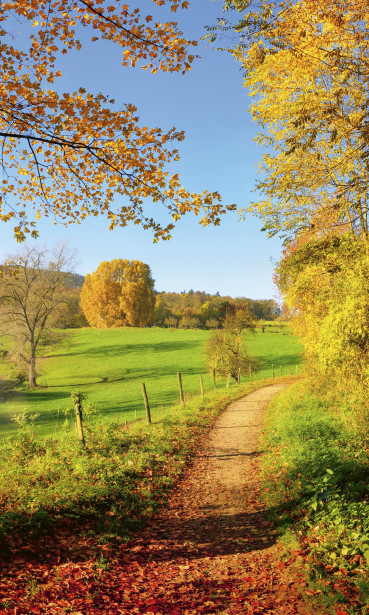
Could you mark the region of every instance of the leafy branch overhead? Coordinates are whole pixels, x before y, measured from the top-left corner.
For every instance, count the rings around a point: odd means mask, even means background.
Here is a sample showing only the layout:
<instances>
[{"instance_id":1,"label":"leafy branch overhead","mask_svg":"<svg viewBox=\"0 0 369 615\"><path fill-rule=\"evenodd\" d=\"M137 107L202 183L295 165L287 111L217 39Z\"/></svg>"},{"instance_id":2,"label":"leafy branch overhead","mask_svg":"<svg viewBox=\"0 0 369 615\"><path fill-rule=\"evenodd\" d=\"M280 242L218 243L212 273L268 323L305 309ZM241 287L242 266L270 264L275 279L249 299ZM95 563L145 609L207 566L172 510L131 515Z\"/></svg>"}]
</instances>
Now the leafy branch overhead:
<instances>
[{"instance_id":1,"label":"leafy branch overhead","mask_svg":"<svg viewBox=\"0 0 369 615\"><path fill-rule=\"evenodd\" d=\"M189 211L202 215L201 224L219 223L220 215L235 206L223 206L218 192L191 193L183 187L177 174L171 175L166 169L169 162L178 160L177 143L184 139L184 133L173 128L167 132L155 127L140 126L136 106L128 104L115 111L114 102L108 95L88 93L82 87L76 92L59 94L53 83L63 76L57 66L61 56L82 49L81 37L88 31L92 42L109 41L122 50L122 66L140 66L154 73L160 71L186 73L196 56L190 51L196 45L196 41L188 41L172 21L162 24L126 3L118 2L113 5L105 0L39 1L19 0L3 2L0 11L1 63L0 114L1 168L0 191L0 221L16 221L15 236L21 242L28 232L37 237L37 220L44 216L68 224L103 214L108 220L110 229L133 222L153 231L155 240L168 238L176 220ZM169 212L170 222L164 226L146 214L143 206L145 199L163 205ZM173 12L187 8L188 3L174 0L152 0L156 6L168 5ZM13 19L24 29L20 46L12 33Z\"/></svg>"}]
</instances>

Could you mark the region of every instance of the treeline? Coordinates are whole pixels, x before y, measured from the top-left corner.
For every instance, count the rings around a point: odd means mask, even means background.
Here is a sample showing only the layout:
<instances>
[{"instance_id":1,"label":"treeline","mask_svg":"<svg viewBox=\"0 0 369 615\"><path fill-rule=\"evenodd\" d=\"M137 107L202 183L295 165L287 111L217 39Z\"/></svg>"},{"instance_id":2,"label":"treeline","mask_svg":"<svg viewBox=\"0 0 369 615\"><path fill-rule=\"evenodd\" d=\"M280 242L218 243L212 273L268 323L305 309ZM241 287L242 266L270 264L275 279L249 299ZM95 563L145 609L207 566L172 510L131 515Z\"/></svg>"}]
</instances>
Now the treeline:
<instances>
[{"instance_id":1,"label":"treeline","mask_svg":"<svg viewBox=\"0 0 369 615\"><path fill-rule=\"evenodd\" d=\"M154 325L160 327L177 328L190 328L213 329L221 327L226 315L242 308L247 310L258 320L274 320L281 315L280 308L274 300L270 299L255 300L242 297L235 299L229 296L213 295L200 291L191 290L187 292L175 293L159 292L156 297Z\"/></svg>"},{"instance_id":2,"label":"treeline","mask_svg":"<svg viewBox=\"0 0 369 615\"><path fill-rule=\"evenodd\" d=\"M235 299L229 296L222 296L218 293L214 295L201 291L189 291L180 293L154 292L156 296L153 326L169 328L188 328L215 329L221 327L226 314L242 307L247 308L256 320L274 320L281 315L281 311L277 303L271 299L265 299L255 300L243 297ZM76 328L90 325L89 324L80 306L81 289L84 282L83 276L71 275L65 290L65 309L60 313L56 325L61 328Z\"/></svg>"}]
</instances>

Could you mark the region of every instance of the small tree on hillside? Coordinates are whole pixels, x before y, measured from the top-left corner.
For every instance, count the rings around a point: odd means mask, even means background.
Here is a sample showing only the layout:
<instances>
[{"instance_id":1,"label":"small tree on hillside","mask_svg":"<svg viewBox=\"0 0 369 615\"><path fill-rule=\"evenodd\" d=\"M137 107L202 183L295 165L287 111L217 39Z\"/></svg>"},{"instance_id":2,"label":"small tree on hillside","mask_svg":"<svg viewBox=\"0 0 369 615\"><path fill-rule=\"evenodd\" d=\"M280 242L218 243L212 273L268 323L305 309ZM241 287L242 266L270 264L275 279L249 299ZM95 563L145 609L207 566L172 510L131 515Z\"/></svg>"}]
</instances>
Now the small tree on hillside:
<instances>
[{"instance_id":1,"label":"small tree on hillside","mask_svg":"<svg viewBox=\"0 0 369 615\"><path fill-rule=\"evenodd\" d=\"M214 331L209 339L207 346L207 355L208 365L211 370L215 369L217 373L223 376L230 376L238 383L239 374L244 374L249 373L250 368L254 370L257 366L257 360L247 351L244 333L246 329L255 330L255 323L251 315L247 310L243 309L227 315L223 324L223 329Z\"/></svg>"},{"instance_id":2,"label":"small tree on hillside","mask_svg":"<svg viewBox=\"0 0 369 615\"><path fill-rule=\"evenodd\" d=\"M53 326L53 320L64 303L63 289L66 277L73 267L74 257L64 246L56 252L52 253L45 249L26 246L23 250L9 257L0 270L0 329L3 334L12 338L14 342L14 352L20 362L28 368L28 379L30 388L36 388L36 352L43 335Z\"/></svg>"},{"instance_id":3,"label":"small tree on hillside","mask_svg":"<svg viewBox=\"0 0 369 615\"><path fill-rule=\"evenodd\" d=\"M169 328L177 328L178 322L176 317L174 316L170 316L164 320L164 326L168 327Z\"/></svg>"}]
</instances>

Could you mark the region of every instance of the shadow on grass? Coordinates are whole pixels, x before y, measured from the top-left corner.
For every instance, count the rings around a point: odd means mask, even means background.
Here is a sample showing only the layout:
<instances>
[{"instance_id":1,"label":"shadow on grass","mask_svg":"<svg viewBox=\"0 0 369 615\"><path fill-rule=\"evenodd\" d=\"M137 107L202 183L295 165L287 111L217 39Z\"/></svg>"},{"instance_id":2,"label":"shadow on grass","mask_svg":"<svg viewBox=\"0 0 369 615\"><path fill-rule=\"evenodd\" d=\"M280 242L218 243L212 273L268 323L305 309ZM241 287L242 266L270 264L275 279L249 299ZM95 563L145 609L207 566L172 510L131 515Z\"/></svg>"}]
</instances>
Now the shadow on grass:
<instances>
[{"instance_id":1,"label":"shadow on grass","mask_svg":"<svg viewBox=\"0 0 369 615\"><path fill-rule=\"evenodd\" d=\"M266 359L261 356L255 355L259 366L259 370L264 369L272 370L272 364L274 365L274 369L277 375L279 369L281 365L285 368L289 366L294 367L297 363L299 366L302 362L301 356L296 356L296 354L287 354L280 356L276 355L275 358L268 356ZM286 373L284 370L284 376Z\"/></svg>"},{"instance_id":2,"label":"shadow on grass","mask_svg":"<svg viewBox=\"0 0 369 615\"><path fill-rule=\"evenodd\" d=\"M315 514L314 510L310 507L313 502L317 503L318 512L326 510L325 515L338 515L338 509L343 511L349 507L354 511L354 520L358 513L358 509L367 504L366 517L369 512L369 505L367 501L369 497L369 467L367 462L353 457L343 459L341 450L327 451L323 438L321 450L315 451L315 455L307 456L298 463L294 464L290 471L284 473L279 483L271 484L272 498L275 498L275 493L281 502L268 508L268 516L273 520L280 535L295 522L308 515L312 518ZM298 481L302 481L300 491L295 492ZM333 473L327 475L327 469Z\"/></svg>"},{"instance_id":3,"label":"shadow on grass","mask_svg":"<svg viewBox=\"0 0 369 615\"><path fill-rule=\"evenodd\" d=\"M77 345L68 352L50 354L48 357L72 356L79 355L100 356L105 357L109 356L113 357L120 356L124 356L130 353L137 353L142 354L143 350L145 354L151 352L166 353L171 351L176 352L180 350L187 350L199 346L199 341L195 340L194 341L188 340L167 341L155 343L148 343L143 340L141 344L122 344L121 346L113 345L107 345L82 349Z\"/></svg>"},{"instance_id":4,"label":"shadow on grass","mask_svg":"<svg viewBox=\"0 0 369 615\"><path fill-rule=\"evenodd\" d=\"M74 382L70 384L57 384L49 385L45 387L41 387L34 392L37 394L43 390L45 391L56 388L70 388L71 391L77 387L88 387L96 385L109 385L115 383L137 381L137 386L140 387L140 383L146 379L155 380L172 376L174 380L177 378L177 371L181 371L181 368L174 368L173 371L169 371L167 366L163 366L160 370L159 366L154 366L149 369L134 370L122 368L123 375L119 377L99 376L97 380L86 382ZM186 376L200 375L197 367L190 367L186 366L181 372L183 378L185 383Z\"/></svg>"}]
</instances>

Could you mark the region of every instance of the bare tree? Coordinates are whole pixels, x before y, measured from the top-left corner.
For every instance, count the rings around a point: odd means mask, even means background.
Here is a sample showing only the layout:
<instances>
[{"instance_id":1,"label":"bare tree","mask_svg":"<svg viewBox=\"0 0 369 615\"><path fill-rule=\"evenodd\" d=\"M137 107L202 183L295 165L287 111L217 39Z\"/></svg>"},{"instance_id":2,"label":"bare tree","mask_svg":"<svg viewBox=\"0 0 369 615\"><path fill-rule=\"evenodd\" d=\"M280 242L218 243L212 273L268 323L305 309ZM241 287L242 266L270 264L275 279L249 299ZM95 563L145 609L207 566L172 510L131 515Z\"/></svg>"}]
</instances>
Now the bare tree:
<instances>
[{"instance_id":1,"label":"bare tree","mask_svg":"<svg viewBox=\"0 0 369 615\"><path fill-rule=\"evenodd\" d=\"M9 256L0 270L0 329L2 333L13 338L17 354L28 368L28 379L30 388L36 388L36 352L43 334L52 326L52 320L64 302L63 293L66 278L73 268L74 260L74 254L64 246L52 252L47 249L32 246L26 246L21 251Z\"/></svg>"}]
</instances>

